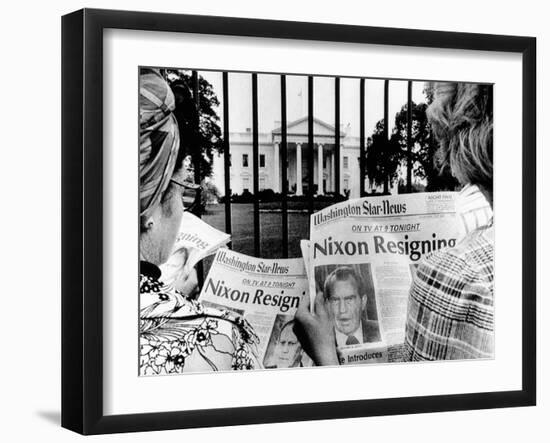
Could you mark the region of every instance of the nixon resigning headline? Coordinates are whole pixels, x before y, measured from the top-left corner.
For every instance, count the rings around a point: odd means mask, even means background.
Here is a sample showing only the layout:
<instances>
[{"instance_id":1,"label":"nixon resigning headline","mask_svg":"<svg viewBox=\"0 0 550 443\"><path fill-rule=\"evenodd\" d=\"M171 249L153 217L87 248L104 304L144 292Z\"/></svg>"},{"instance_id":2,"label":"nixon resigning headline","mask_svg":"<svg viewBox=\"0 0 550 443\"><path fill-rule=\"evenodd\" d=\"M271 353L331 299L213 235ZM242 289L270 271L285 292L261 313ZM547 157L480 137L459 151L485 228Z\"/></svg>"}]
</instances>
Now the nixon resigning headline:
<instances>
[{"instance_id":1,"label":"nixon resigning headline","mask_svg":"<svg viewBox=\"0 0 550 443\"><path fill-rule=\"evenodd\" d=\"M423 240L411 240L407 234L403 235L402 240L388 239L381 235L373 235L370 241L366 240L357 241L351 240L340 240L329 237L313 243L313 259L318 258L320 256L350 256L376 254L394 254L407 256L411 261L416 262L424 255L444 247L454 247L456 243L456 238L438 238L437 233L432 233L431 238Z\"/></svg>"}]
</instances>

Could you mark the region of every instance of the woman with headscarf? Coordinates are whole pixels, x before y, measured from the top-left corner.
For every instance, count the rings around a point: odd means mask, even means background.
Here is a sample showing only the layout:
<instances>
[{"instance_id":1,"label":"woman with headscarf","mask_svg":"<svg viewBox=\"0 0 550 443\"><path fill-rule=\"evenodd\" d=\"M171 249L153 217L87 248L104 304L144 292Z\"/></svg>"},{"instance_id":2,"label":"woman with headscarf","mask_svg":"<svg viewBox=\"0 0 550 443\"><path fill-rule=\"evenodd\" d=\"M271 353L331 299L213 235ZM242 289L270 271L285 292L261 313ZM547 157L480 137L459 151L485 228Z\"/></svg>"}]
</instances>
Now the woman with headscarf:
<instances>
[{"instance_id":1,"label":"woman with headscarf","mask_svg":"<svg viewBox=\"0 0 550 443\"><path fill-rule=\"evenodd\" d=\"M404 360L431 360L493 358L494 352L494 296L493 291L494 269L494 232L492 211L493 199L493 102L491 85L459 83L435 83L434 100L427 110L427 115L434 133L440 145L437 155L442 168L449 168L452 174L464 187L459 194L461 229L465 236L454 247L441 249L429 255L419 264L409 295L405 333ZM315 314L310 313L305 305L301 304L296 315L296 332L304 348L317 365L338 365L333 329L321 296L315 299Z\"/></svg>"},{"instance_id":2,"label":"woman with headscarf","mask_svg":"<svg viewBox=\"0 0 550 443\"><path fill-rule=\"evenodd\" d=\"M166 284L162 282L159 266L169 258L179 229L184 210L183 197L185 189L190 186L185 181L184 155L181 148L177 122L173 114L175 99L169 85L157 71L143 68L140 74L139 113L140 135L139 139L140 161L139 169L140 183L140 375L149 375L226 370L254 369L257 365L254 348L258 340L252 329L243 319L228 312L206 307Z\"/></svg>"}]
</instances>

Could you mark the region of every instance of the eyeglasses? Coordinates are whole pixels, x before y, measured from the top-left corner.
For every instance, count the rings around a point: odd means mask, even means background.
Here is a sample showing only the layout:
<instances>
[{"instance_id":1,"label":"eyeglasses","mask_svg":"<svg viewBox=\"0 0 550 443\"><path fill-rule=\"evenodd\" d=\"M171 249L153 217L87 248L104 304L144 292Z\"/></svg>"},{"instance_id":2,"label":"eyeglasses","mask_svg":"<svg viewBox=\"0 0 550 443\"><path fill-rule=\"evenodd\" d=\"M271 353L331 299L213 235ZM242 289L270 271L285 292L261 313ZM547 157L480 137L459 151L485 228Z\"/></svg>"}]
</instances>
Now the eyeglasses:
<instances>
[{"instance_id":1,"label":"eyeglasses","mask_svg":"<svg viewBox=\"0 0 550 443\"><path fill-rule=\"evenodd\" d=\"M183 201L184 212L193 212L199 207L200 203L200 192L201 190L200 185L189 182L181 182L171 179L170 181L183 188L182 203Z\"/></svg>"}]
</instances>

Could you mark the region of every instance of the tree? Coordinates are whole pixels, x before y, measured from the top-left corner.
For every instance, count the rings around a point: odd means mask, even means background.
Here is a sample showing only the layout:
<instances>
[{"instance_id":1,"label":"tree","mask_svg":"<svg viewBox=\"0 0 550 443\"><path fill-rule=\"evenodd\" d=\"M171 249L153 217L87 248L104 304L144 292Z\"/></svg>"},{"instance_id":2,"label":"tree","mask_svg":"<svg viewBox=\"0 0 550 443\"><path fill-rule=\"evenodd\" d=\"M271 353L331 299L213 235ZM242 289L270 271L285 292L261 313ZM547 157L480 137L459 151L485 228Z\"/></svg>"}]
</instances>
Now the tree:
<instances>
[{"instance_id":1,"label":"tree","mask_svg":"<svg viewBox=\"0 0 550 443\"><path fill-rule=\"evenodd\" d=\"M176 105L174 113L177 120L180 134L180 147L186 155L191 155L193 160L193 168L199 171L198 176L201 181L212 174L213 154L223 152L223 144L222 133L219 123L219 118L215 110L219 105L219 101L210 83L202 77L198 75L198 110L193 95L194 79L190 71L168 69L163 72L175 96Z\"/></svg>"},{"instance_id":2,"label":"tree","mask_svg":"<svg viewBox=\"0 0 550 443\"><path fill-rule=\"evenodd\" d=\"M448 169L441 170L437 163L436 154L439 146L432 133L426 113L427 108L433 100L433 85L428 83L424 91L427 98L428 103L412 104L412 125L411 136L412 140L411 157L411 164L413 168L413 175L426 180L426 191L454 190L459 185ZM369 140L366 153L367 173L370 182L378 186L384 184L384 192L387 192L386 182L396 178L399 165L406 165L408 156L407 147L407 105L404 105L395 117L395 125L388 140L384 140L384 119L380 120L376 125L375 130Z\"/></svg>"},{"instance_id":3,"label":"tree","mask_svg":"<svg viewBox=\"0 0 550 443\"><path fill-rule=\"evenodd\" d=\"M457 187L458 183L450 173L449 168L441 170L437 162L436 153L439 147L438 143L433 136L426 112L428 104L422 103L417 105L413 101L412 106L412 127L411 136L412 140L411 161L414 176L424 179L426 179L426 191L434 191L453 190ZM405 164L407 160L407 105L404 105L396 116L394 132L400 146L401 158ZM429 100L431 95L427 94Z\"/></svg>"},{"instance_id":4,"label":"tree","mask_svg":"<svg viewBox=\"0 0 550 443\"><path fill-rule=\"evenodd\" d=\"M392 134L388 140L385 139L384 130L384 119L377 122L375 129L371 137L367 139L366 162L366 170L367 176L371 184L378 186L384 185L384 193L389 193L388 183L397 176L397 169L400 163L402 155L400 146L397 134Z\"/></svg>"}]
</instances>

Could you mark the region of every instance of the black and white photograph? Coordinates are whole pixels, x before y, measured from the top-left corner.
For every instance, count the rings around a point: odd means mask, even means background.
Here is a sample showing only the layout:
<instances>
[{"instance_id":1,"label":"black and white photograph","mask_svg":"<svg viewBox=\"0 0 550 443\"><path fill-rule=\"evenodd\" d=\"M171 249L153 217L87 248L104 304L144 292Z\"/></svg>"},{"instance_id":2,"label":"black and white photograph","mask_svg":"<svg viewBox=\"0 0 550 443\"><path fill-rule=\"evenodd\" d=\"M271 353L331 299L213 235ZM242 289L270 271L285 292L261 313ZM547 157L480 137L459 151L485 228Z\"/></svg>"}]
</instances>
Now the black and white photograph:
<instances>
[{"instance_id":1,"label":"black and white photograph","mask_svg":"<svg viewBox=\"0 0 550 443\"><path fill-rule=\"evenodd\" d=\"M335 265L323 266L315 268L315 277L317 288L317 296L322 296L330 319L334 327L337 346L347 346L365 343L381 342L381 337L374 288L371 275L370 264L362 264L358 265L347 265L341 266Z\"/></svg>"},{"instance_id":2,"label":"black and white photograph","mask_svg":"<svg viewBox=\"0 0 550 443\"><path fill-rule=\"evenodd\" d=\"M0 441L72 443L92 434L96 443L128 440L137 443L165 440L231 443L331 442L354 439L388 443L540 442L548 432L550 384L544 379L550 367L549 279L550 161L544 140L550 115L550 30L545 2L484 2L468 0L446 5L435 0L381 2L281 0L274 2L210 0L206 2L34 0L5 3L2 25L2 233L3 354Z\"/></svg>"},{"instance_id":3,"label":"black and white photograph","mask_svg":"<svg viewBox=\"0 0 550 443\"><path fill-rule=\"evenodd\" d=\"M292 316L280 315L276 317L275 321L264 359L264 367L267 369L291 368L303 366L302 361L302 349L294 330L294 319Z\"/></svg>"},{"instance_id":4,"label":"black and white photograph","mask_svg":"<svg viewBox=\"0 0 550 443\"><path fill-rule=\"evenodd\" d=\"M81 10L63 18L63 194L68 203L63 209L63 374L64 424L88 433L279 422L527 405L534 403L535 239L535 38L319 23L125 11Z\"/></svg>"},{"instance_id":5,"label":"black and white photograph","mask_svg":"<svg viewBox=\"0 0 550 443\"><path fill-rule=\"evenodd\" d=\"M490 359L494 356L493 105L493 85L485 83L204 70L184 68L139 66L140 375L159 375L209 371L254 370L272 368L416 361ZM309 293L299 297L285 295L285 288L295 284L285 276L291 259L301 259L309 279ZM232 303L259 304L252 316L235 314ZM226 265L239 270L243 278L228 283L221 270ZM274 323L265 320L273 306L281 310ZM217 297L217 307L202 301L207 291ZM312 363L303 366L299 357L302 347ZM221 251L219 268L211 267L215 251ZM229 259L223 247L243 255ZM354 353L341 351L352 346ZM265 260L281 259L268 265ZM270 337L265 331L273 324ZM251 290L259 284L267 288Z\"/></svg>"}]
</instances>

